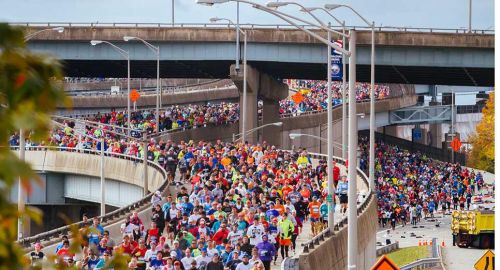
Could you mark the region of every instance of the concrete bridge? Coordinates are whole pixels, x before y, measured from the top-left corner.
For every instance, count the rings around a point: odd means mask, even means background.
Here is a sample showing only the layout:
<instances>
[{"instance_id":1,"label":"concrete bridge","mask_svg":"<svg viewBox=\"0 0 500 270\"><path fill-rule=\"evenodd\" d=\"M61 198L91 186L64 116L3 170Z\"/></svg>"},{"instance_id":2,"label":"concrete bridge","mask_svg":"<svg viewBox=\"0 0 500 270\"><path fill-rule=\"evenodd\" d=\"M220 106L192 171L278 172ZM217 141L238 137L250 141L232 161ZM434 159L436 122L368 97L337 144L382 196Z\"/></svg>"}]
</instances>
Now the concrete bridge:
<instances>
[{"instance_id":1,"label":"concrete bridge","mask_svg":"<svg viewBox=\"0 0 500 270\"><path fill-rule=\"evenodd\" d=\"M100 203L100 157L98 152L92 151L82 153L60 148L49 149L45 147L29 147L25 154L26 160L34 170L42 174L40 185L34 184L32 193L24 199L26 204L39 207L44 210L44 225L61 226L65 221L56 213L64 213L71 221L79 220L80 207L85 207L90 213L98 211L94 204L82 204L82 202L89 202ZM128 207L145 197L143 193L144 181L144 167L141 160L124 155L113 154L104 156L105 176L105 197L108 213L118 208ZM166 171L155 163L149 162L148 167L148 191L153 192L159 188L166 182ZM32 235L42 232L44 228L33 222L25 222L26 226L23 235ZM17 201L18 187L16 184L11 191L11 201Z\"/></svg>"},{"instance_id":2,"label":"concrete bridge","mask_svg":"<svg viewBox=\"0 0 500 270\"><path fill-rule=\"evenodd\" d=\"M153 25L149 27L135 27L128 25L102 26L98 25L78 26L68 24L63 33L48 31L31 39L28 45L32 50L54 54L64 61L67 75L77 77L126 77L126 61L109 46L92 47L88 42L93 39L98 39L110 41L130 52L132 77L156 77L156 56L140 42L124 42L122 37L128 35L137 36L160 46L161 73L160 77L179 78L228 78L229 68L235 58L234 30L230 28L210 27L182 27L168 28ZM376 40L376 83L390 83L493 86L494 54L494 35L481 33L437 32L424 32L396 31L392 29L377 29ZM243 26L248 34L248 60L250 65L274 78L325 79L326 70L326 53L325 46L302 31L292 29L272 28L251 28ZM358 35L357 80L363 82L369 81L370 47L371 35L370 31L360 31ZM42 28L29 26L28 34ZM320 36L326 34L318 30Z\"/></svg>"},{"instance_id":3,"label":"concrete bridge","mask_svg":"<svg viewBox=\"0 0 500 270\"><path fill-rule=\"evenodd\" d=\"M266 113L264 106L261 121L255 117L255 126L280 121L284 123L281 127L269 126L246 137L256 141L265 141L271 144L284 149L291 149L294 147L306 147L310 152L322 153L326 153L326 143L322 142L310 137L303 137L293 140L289 139L289 134L294 133L301 133L315 135L326 139L327 132L326 128L327 124L327 115L326 110L313 112L308 112L301 115L285 115L281 116L273 114L274 110L268 110ZM376 127L381 128L391 124L389 120L390 111L412 106L417 103L417 97L412 86L391 85L391 96L381 100L376 100L375 106L376 116ZM232 134L238 134L241 127L239 123L225 125L200 127L193 129L170 131L163 133L162 137L176 141L187 140L200 140L215 141L219 139L225 141L232 141ZM336 143L341 143L342 131L342 125L341 121L342 113L342 106L339 105L333 108L334 138ZM365 118L358 118L358 130L369 129L369 101L365 100L357 103L357 113L365 113ZM334 149L334 154L340 156L341 152L340 149ZM248 118L253 117L253 114L249 114ZM405 87L404 91L401 87Z\"/></svg>"},{"instance_id":4,"label":"concrete bridge","mask_svg":"<svg viewBox=\"0 0 500 270\"><path fill-rule=\"evenodd\" d=\"M305 246L302 251L296 251L296 256L291 260L302 269L345 269L347 262L347 226L347 218L343 217L336 220L335 235L330 235L324 232L318 240L305 243ZM358 258L358 264L362 269L366 269L376 261L376 223L372 222L376 217L376 199L369 187L367 177L362 171L358 170L357 187L360 198L358 205L358 237L359 241ZM84 164L90 165L98 163L96 155L71 152L53 152L49 154L53 156L46 166L35 161L41 156L40 151L28 151L25 156L30 159L34 169L46 168L66 172L81 172L80 166ZM130 206L123 207L106 215L102 222L106 230L110 231L110 236L117 241L121 238L120 226L126 216L131 214L132 210L138 211L140 218L149 225L151 204L149 204L150 195ZM34 241L42 241L44 247L43 251L47 254L52 254L60 236L69 232L69 227L65 226L54 230L23 239L20 243L24 246L26 252L31 251ZM132 173L131 169L122 168L122 165L130 165L116 158L111 158L105 163L118 169L126 169L121 173L116 171L117 179L121 174ZM169 183L158 186L164 193L175 195L175 190L167 188ZM323 154L312 154L313 163L326 158ZM345 170L344 161L335 157L343 172ZM54 159L67 159L69 163L54 163ZM157 185L154 181L151 185ZM87 173L92 174L93 170ZM330 258L325 261L325 257Z\"/></svg>"}]
</instances>

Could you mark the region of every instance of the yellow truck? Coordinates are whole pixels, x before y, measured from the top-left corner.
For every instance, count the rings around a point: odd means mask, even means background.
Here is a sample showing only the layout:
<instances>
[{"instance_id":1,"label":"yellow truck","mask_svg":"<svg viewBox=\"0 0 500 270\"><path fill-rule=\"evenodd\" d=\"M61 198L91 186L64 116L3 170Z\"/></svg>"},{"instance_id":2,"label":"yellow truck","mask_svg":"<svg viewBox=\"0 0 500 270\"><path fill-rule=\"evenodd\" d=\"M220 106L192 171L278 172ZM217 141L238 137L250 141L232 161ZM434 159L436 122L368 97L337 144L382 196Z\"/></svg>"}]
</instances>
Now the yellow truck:
<instances>
[{"instance_id":1,"label":"yellow truck","mask_svg":"<svg viewBox=\"0 0 500 270\"><path fill-rule=\"evenodd\" d=\"M494 211L472 211L456 210L452 212L452 218L451 227L453 235L453 245L457 245L460 247L465 248L472 247L484 249L494 249L494 222L495 216Z\"/></svg>"}]
</instances>

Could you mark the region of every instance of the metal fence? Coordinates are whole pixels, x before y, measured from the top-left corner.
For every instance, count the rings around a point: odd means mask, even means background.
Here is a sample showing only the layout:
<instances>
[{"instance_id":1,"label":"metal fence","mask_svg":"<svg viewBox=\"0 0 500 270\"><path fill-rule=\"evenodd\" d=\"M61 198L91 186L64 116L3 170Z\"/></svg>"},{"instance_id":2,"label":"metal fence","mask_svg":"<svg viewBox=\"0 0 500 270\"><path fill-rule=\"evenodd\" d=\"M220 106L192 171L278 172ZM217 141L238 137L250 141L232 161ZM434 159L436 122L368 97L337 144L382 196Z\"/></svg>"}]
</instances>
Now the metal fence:
<instances>
[{"instance_id":1,"label":"metal fence","mask_svg":"<svg viewBox=\"0 0 500 270\"><path fill-rule=\"evenodd\" d=\"M443 149L425 145L392 136L376 132L375 135L376 140L380 140L390 144L396 145L400 147L409 151L417 151L425 155L430 158L441 161L448 162L452 162L451 150ZM454 154L454 162L459 164L463 166L466 164L466 154L462 153L456 152ZM369 130L364 130L359 132L360 136L369 137Z\"/></svg>"}]
</instances>

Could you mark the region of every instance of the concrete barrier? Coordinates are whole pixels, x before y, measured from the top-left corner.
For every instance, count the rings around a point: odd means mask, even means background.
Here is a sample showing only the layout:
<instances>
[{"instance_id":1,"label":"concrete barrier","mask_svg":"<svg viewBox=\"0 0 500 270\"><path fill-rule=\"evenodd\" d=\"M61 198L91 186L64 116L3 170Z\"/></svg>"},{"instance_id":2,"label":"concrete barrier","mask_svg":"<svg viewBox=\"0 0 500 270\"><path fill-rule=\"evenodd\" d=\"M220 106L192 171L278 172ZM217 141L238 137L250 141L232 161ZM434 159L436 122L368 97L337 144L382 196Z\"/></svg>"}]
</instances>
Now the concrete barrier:
<instances>
[{"instance_id":1,"label":"concrete barrier","mask_svg":"<svg viewBox=\"0 0 500 270\"><path fill-rule=\"evenodd\" d=\"M234 85L229 87L217 88L213 89L176 93L162 94L162 106L167 105L187 104L198 103L205 103L209 101L222 100L222 101L235 100L239 98L239 94L237 89ZM104 96L79 96L73 97L73 108L76 109L93 108L97 109L108 108L127 108L127 95L106 95ZM154 107L156 104L156 95L142 95L137 102L136 107Z\"/></svg>"},{"instance_id":2,"label":"concrete barrier","mask_svg":"<svg viewBox=\"0 0 500 270\"><path fill-rule=\"evenodd\" d=\"M347 267L347 227L343 226L335 235L328 238L315 248L306 253L299 255L299 270L320 270L324 269L337 270L345 270ZM378 225L376 221L377 219L377 207L376 200L373 196L367 207L358 217L358 244L357 269L369 269L375 263L376 253L375 255L376 233Z\"/></svg>"},{"instance_id":3,"label":"concrete barrier","mask_svg":"<svg viewBox=\"0 0 500 270\"><path fill-rule=\"evenodd\" d=\"M100 159L99 152L91 150L84 153L66 151L50 151L45 147L28 147L25 156L27 162L31 164L33 170L59 172L73 174L79 174L97 177L100 177ZM118 154L105 157L105 177L107 178L134 184L143 187L143 170L144 166L141 166L141 160L134 157ZM102 225L115 235L119 232L119 222L123 220L123 215L126 215L133 211L137 211L141 213L141 218L147 221L150 216L150 211L145 210L150 208L151 192L142 199L127 206L123 207L99 217ZM59 237L70 232L70 225L69 225L19 240L18 242L24 249L26 253L33 249L33 243L40 241L44 247L44 251L53 250L56 243L60 240ZM149 181L148 190L150 191L161 190L163 194L172 194L167 181L165 170L156 164L148 161L148 177ZM62 150L64 149L54 147L55 150ZM73 224L79 226L80 222ZM32 151L35 149L39 151Z\"/></svg>"},{"instance_id":4,"label":"concrete barrier","mask_svg":"<svg viewBox=\"0 0 500 270\"><path fill-rule=\"evenodd\" d=\"M53 151L42 149L44 151L26 151L25 157L27 162L31 164L34 171L48 171L91 176L96 177L100 177L100 156L96 154L88 154L76 152L62 151ZM127 159L116 158L112 156L105 156L105 175L106 179L111 179L131 184L142 187L144 182L143 178L144 166L140 163ZM154 191L160 187L164 181L163 176L160 171L151 166L148 166L148 187L149 191Z\"/></svg>"},{"instance_id":5,"label":"concrete barrier","mask_svg":"<svg viewBox=\"0 0 500 270\"><path fill-rule=\"evenodd\" d=\"M391 244L380 247L376 249L376 256L378 257L391 252L398 249L399 247L399 242L395 241L397 242Z\"/></svg>"}]
</instances>

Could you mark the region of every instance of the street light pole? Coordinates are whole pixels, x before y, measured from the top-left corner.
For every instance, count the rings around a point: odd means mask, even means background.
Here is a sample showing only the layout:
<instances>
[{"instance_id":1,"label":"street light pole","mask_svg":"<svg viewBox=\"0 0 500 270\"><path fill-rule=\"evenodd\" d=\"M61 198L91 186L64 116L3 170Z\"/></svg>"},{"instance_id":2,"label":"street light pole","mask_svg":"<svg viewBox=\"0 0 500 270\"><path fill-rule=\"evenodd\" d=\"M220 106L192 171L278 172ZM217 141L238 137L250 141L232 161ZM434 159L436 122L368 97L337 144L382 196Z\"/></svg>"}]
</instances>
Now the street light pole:
<instances>
[{"instance_id":1,"label":"street light pole","mask_svg":"<svg viewBox=\"0 0 500 270\"><path fill-rule=\"evenodd\" d=\"M127 85L128 89L127 104L127 122L128 128L130 128L130 57L129 52L124 50L110 42L101 40L91 40L90 43L93 47L94 46L104 43L109 45L112 47L124 57L127 61ZM130 135L129 129L127 134L129 137Z\"/></svg>"},{"instance_id":2,"label":"street light pole","mask_svg":"<svg viewBox=\"0 0 500 270\"><path fill-rule=\"evenodd\" d=\"M176 25L175 24L175 0L172 0L171 3L171 9L172 9L171 13L172 19L171 17L172 21L172 26Z\"/></svg>"},{"instance_id":3,"label":"street light pole","mask_svg":"<svg viewBox=\"0 0 500 270\"><path fill-rule=\"evenodd\" d=\"M247 117L247 66L247 34L248 33L244 32L244 57L243 62L244 60L243 81L243 95L242 122L242 133L243 131L242 137L242 141L244 145L246 142L246 137Z\"/></svg>"},{"instance_id":4,"label":"street light pole","mask_svg":"<svg viewBox=\"0 0 500 270\"><path fill-rule=\"evenodd\" d=\"M101 149L100 153L101 157L100 158L100 179L101 197L100 212L101 216L105 216L105 186L104 163L104 155L105 141L104 134L102 134L103 136L101 142Z\"/></svg>"},{"instance_id":5,"label":"street light pole","mask_svg":"<svg viewBox=\"0 0 500 270\"><path fill-rule=\"evenodd\" d=\"M155 54L156 54L157 60L157 72L156 93L156 113L155 117L156 127L156 132L159 133L159 119L160 97L159 89L160 81L159 77L160 71L160 47L155 46L141 38L133 36L124 36L123 39L127 42L131 40L139 40Z\"/></svg>"},{"instance_id":6,"label":"street light pole","mask_svg":"<svg viewBox=\"0 0 500 270\"><path fill-rule=\"evenodd\" d=\"M471 33L472 31L471 27L472 23L471 24L472 16L472 0L469 0L469 14L468 18L469 18L468 28L468 32Z\"/></svg>"},{"instance_id":7,"label":"street light pole","mask_svg":"<svg viewBox=\"0 0 500 270\"><path fill-rule=\"evenodd\" d=\"M130 127L131 121L130 100L130 59L129 55L128 54L127 57L127 129L127 135L130 136L130 131L131 125Z\"/></svg>"},{"instance_id":8,"label":"street light pole","mask_svg":"<svg viewBox=\"0 0 500 270\"><path fill-rule=\"evenodd\" d=\"M23 215L25 208L25 193L22 186L22 180L19 176L18 183L18 212L19 212L17 238L19 240L23 238L23 223L24 219ZM21 128L19 131L19 159L24 162L25 160L25 131ZM60 33L64 32L64 27L55 27L53 28L43 29L28 35L24 36L24 42L28 42L32 38L41 33L48 31L56 31Z\"/></svg>"},{"instance_id":9,"label":"street light pole","mask_svg":"<svg viewBox=\"0 0 500 270\"><path fill-rule=\"evenodd\" d=\"M149 193L148 188L148 165L147 167L148 161L147 157L148 153L148 148L146 134L144 131L143 136L143 164L144 168L143 175L144 181L143 192L143 196L145 196Z\"/></svg>"},{"instance_id":10,"label":"street light pole","mask_svg":"<svg viewBox=\"0 0 500 270\"><path fill-rule=\"evenodd\" d=\"M350 32L349 50L351 54L349 60L349 134L348 169L348 248L348 252L347 256L348 262L348 269L356 269L357 257L358 253L357 248L357 210L356 206L357 196L356 190L357 186L356 169L356 152L358 140L357 128L356 105L356 91L355 87L356 77L356 30L351 29Z\"/></svg>"},{"instance_id":11,"label":"street light pole","mask_svg":"<svg viewBox=\"0 0 500 270\"><path fill-rule=\"evenodd\" d=\"M239 63L240 59L240 36L239 15L239 2L237 2L237 16L235 32L236 36L236 55L235 60L236 58L236 64L235 68L237 73L239 73L239 69L240 67ZM229 20L231 24L231 22L229 19L228 22Z\"/></svg>"},{"instance_id":12,"label":"street light pole","mask_svg":"<svg viewBox=\"0 0 500 270\"><path fill-rule=\"evenodd\" d=\"M22 181L21 177L19 177L18 184L18 209L19 213L23 213L25 208L25 193L23 188ZM20 160L24 162L25 160L25 141L24 130L20 128L19 133L19 156ZM19 215L18 222L18 240L22 239L23 237L23 219L24 219L23 215Z\"/></svg>"},{"instance_id":13,"label":"street light pole","mask_svg":"<svg viewBox=\"0 0 500 270\"><path fill-rule=\"evenodd\" d=\"M237 56L235 69L238 75L239 73L239 36L241 32L244 38L244 45L243 62L244 66L243 75L243 96L242 105L240 109L241 111L242 131L242 142L245 143L246 141L246 136L247 116L246 118L247 110L247 32L240 29L238 24L235 24L232 20L225 18L221 18L215 17L210 19L211 22L215 22L223 20L223 21L227 21L230 25L234 25L236 29L237 33L236 37L237 39ZM233 139L234 142L234 136Z\"/></svg>"},{"instance_id":14,"label":"street light pole","mask_svg":"<svg viewBox=\"0 0 500 270\"><path fill-rule=\"evenodd\" d=\"M327 47L327 94L328 98L327 107L327 168L327 176L328 196L332 199L328 203L328 225L330 233L334 234L334 209L333 196L334 192L333 179L333 144L332 146L333 138L333 119L332 110L333 98L331 86L332 75L331 56L332 52L332 48L329 44ZM327 31L327 38L331 43L331 33Z\"/></svg>"},{"instance_id":15,"label":"street light pole","mask_svg":"<svg viewBox=\"0 0 500 270\"><path fill-rule=\"evenodd\" d=\"M53 28L43 29L33 33L25 36L24 41L26 42L28 41L35 36L43 32L50 31L58 31L56 32L60 33L64 32L64 27L55 27Z\"/></svg>"},{"instance_id":16,"label":"street light pole","mask_svg":"<svg viewBox=\"0 0 500 270\"><path fill-rule=\"evenodd\" d=\"M370 140L369 149L369 185L372 192L376 191L375 190L375 168L374 170L375 164L375 91L374 87L375 75L375 65L374 67L375 59L375 39L374 35L375 31L375 22L372 22L371 39L371 81L370 104L370 121L369 142Z\"/></svg>"},{"instance_id":17,"label":"street light pole","mask_svg":"<svg viewBox=\"0 0 500 270\"><path fill-rule=\"evenodd\" d=\"M347 158L347 118L346 120L347 114L347 108L346 87L346 55L347 54L343 53L343 69L342 94L342 157L345 161ZM347 39L343 35L342 39L343 43L342 44L344 48L347 48L346 43ZM343 21L342 24L343 29L343 33L345 34L345 21Z\"/></svg>"},{"instance_id":18,"label":"street light pole","mask_svg":"<svg viewBox=\"0 0 500 270\"><path fill-rule=\"evenodd\" d=\"M375 189L374 169L375 159L375 137L374 133L375 125L375 92L374 88L375 66L375 37L374 39L375 31L375 22L370 23L358 12L355 9L348 5L340 4L326 4L324 9L331 10L341 7L344 7L349 9L354 13L370 27L371 27L371 75L370 108L370 133L369 138L370 142L369 151L369 185L373 193Z\"/></svg>"}]
</instances>

